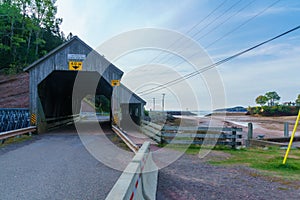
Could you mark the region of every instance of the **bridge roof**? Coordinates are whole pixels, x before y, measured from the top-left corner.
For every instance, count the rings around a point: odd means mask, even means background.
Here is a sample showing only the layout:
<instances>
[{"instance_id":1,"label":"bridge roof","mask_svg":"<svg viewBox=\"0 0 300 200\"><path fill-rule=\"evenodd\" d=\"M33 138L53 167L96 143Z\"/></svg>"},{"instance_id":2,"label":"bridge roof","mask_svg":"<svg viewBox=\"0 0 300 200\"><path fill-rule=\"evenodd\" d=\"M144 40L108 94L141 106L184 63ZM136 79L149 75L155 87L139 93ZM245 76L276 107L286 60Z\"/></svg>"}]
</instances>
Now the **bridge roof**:
<instances>
[{"instance_id":1,"label":"bridge roof","mask_svg":"<svg viewBox=\"0 0 300 200\"><path fill-rule=\"evenodd\" d=\"M66 42L54 49L44 56L31 64L27 67L23 69L23 71L28 72L33 69L39 64L51 57L53 55L64 49L64 48L68 46L75 41L79 42L80 44L84 46L91 52L93 51L93 52L97 54L97 56L101 56L102 58L108 62L106 58L103 58L105 57L101 55L96 51L94 51L94 49L81 40L78 36L73 36L70 40ZM121 74L124 72L111 63L111 67L113 67L115 71L116 71Z\"/></svg>"},{"instance_id":2,"label":"bridge roof","mask_svg":"<svg viewBox=\"0 0 300 200\"><path fill-rule=\"evenodd\" d=\"M131 98L129 102L132 103L142 103L144 106L146 103L146 101L144 100L139 96L133 92L128 88L124 85L122 83L120 86L122 90L126 91L129 95L130 93L134 99Z\"/></svg>"}]
</instances>

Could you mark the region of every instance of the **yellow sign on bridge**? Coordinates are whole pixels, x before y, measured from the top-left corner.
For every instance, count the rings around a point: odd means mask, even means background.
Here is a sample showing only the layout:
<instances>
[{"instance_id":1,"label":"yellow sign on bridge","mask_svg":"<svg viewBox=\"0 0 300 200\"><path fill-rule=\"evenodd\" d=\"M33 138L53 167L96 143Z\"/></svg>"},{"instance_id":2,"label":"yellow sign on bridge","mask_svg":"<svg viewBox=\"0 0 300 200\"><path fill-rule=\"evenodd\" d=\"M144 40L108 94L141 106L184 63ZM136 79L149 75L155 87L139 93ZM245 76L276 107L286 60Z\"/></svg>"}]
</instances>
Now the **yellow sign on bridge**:
<instances>
[{"instance_id":1,"label":"yellow sign on bridge","mask_svg":"<svg viewBox=\"0 0 300 200\"><path fill-rule=\"evenodd\" d=\"M111 86L114 86L112 87L116 86L120 86L120 80L111 80Z\"/></svg>"},{"instance_id":2,"label":"yellow sign on bridge","mask_svg":"<svg viewBox=\"0 0 300 200\"><path fill-rule=\"evenodd\" d=\"M82 69L83 62L79 61L69 61L69 70L77 71L81 71Z\"/></svg>"}]
</instances>

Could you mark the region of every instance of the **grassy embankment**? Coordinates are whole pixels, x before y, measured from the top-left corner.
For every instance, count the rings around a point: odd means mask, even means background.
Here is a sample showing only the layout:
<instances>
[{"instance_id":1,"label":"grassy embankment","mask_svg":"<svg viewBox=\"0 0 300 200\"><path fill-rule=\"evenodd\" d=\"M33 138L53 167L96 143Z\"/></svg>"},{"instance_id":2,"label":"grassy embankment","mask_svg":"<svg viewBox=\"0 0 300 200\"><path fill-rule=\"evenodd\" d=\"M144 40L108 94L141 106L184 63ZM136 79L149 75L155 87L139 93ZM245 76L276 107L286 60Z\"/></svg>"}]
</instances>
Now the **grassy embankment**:
<instances>
[{"instance_id":1,"label":"grassy embankment","mask_svg":"<svg viewBox=\"0 0 300 200\"><path fill-rule=\"evenodd\" d=\"M29 140L33 139L32 138L32 136L26 135L22 135L18 137L14 137L4 140L6 141L2 144L1 142L0 144L0 148L8 145L14 143L19 143Z\"/></svg>"},{"instance_id":2,"label":"grassy embankment","mask_svg":"<svg viewBox=\"0 0 300 200\"><path fill-rule=\"evenodd\" d=\"M231 166L236 165L243 166L247 166L251 168L257 169L265 175L274 177L283 178L289 180L295 180L300 181L300 149L295 149L291 150L286 165L283 165L282 163L286 150L281 149L277 147L265 148L250 148L238 150L232 149L228 147L217 147L212 151L220 151L229 155L224 159L215 159L213 158L208 160L209 164ZM201 147L192 146L186 150L186 154L198 154Z\"/></svg>"}]
</instances>

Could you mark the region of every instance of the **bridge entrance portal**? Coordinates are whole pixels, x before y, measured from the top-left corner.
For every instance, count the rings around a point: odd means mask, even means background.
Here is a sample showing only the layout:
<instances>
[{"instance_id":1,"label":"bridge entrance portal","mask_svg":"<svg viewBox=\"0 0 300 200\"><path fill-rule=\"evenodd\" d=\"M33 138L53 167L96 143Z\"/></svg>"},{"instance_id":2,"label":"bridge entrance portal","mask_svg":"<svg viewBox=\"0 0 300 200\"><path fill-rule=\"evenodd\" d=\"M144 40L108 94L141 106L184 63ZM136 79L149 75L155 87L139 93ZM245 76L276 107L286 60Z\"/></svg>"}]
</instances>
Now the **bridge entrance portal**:
<instances>
[{"instance_id":1,"label":"bridge entrance portal","mask_svg":"<svg viewBox=\"0 0 300 200\"><path fill-rule=\"evenodd\" d=\"M134 123L138 124L143 114L141 111L146 102L131 91L122 84L114 87L110 84L114 81L120 81L123 74L123 72L90 47L76 36L64 44L58 47L54 50L25 69L30 75L30 108L31 118L36 119L31 123L35 122L40 133L47 131L48 129L63 125L72 122L80 117L81 102L87 96L93 96L95 101L100 97L104 97L109 101L110 111L110 119L111 123L116 123L121 127L120 118L125 115L122 112L129 114ZM127 108L121 105L128 104ZM125 126L124 120L121 125Z\"/></svg>"}]
</instances>

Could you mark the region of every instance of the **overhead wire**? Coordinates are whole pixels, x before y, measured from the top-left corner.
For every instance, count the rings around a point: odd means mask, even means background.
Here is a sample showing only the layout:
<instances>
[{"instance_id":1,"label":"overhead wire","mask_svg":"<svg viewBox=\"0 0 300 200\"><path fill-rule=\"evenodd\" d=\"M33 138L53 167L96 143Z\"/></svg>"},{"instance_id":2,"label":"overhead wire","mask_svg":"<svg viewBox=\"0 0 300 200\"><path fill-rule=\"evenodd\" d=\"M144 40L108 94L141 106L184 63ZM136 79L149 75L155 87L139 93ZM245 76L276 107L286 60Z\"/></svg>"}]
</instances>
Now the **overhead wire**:
<instances>
[{"instance_id":1,"label":"overhead wire","mask_svg":"<svg viewBox=\"0 0 300 200\"><path fill-rule=\"evenodd\" d=\"M222 21L222 22L218 24L213 28L207 32L203 35L202 35L198 38L194 39L197 40L202 39L208 35L209 34L218 29L227 22L234 17L240 13L247 8L256 1L258 0L253 0L251 1L247 4L238 10L227 18Z\"/></svg>"},{"instance_id":2,"label":"overhead wire","mask_svg":"<svg viewBox=\"0 0 300 200\"><path fill-rule=\"evenodd\" d=\"M254 19L262 14L272 7L280 1L282 0L278 0L269 5L265 8L247 20L233 29L211 43L207 46L204 47L205 49L211 46L216 43L222 39L223 39L234 32L241 28L243 26L250 22L250 21L254 20ZM172 66L175 67L176 67L180 65L186 61L183 60L178 63ZM199 53L196 53L192 55L187 59L190 59L196 56Z\"/></svg>"},{"instance_id":3,"label":"overhead wire","mask_svg":"<svg viewBox=\"0 0 300 200\"><path fill-rule=\"evenodd\" d=\"M238 10L227 18L220 23L215 26L211 30L207 32L203 35L197 38L194 39L197 41L204 38L205 37L210 33L218 29L227 22L233 17L240 13L241 12L251 5L252 3L256 1L257 0L253 0L251 1L247 4ZM180 53L184 51L184 50L188 48L188 46L185 47L187 48L180 49L182 50L177 53ZM164 62L165 63L166 63L173 57L171 57Z\"/></svg>"},{"instance_id":4,"label":"overhead wire","mask_svg":"<svg viewBox=\"0 0 300 200\"><path fill-rule=\"evenodd\" d=\"M165 83L159 86L154 87L137 93L141 96L149 94L163 89L171 86L178 83L188 79L199 74L204 72L210 69L218 66L229 61L238 57L246 53L255 49L268 43L281 37L297 30L300 29L300 25L287 31L269 39L254 46L242 51L224 59L212 64L200 69L193 72L185 75L181 77Z\"/></svg>"},{"instance_id":5,"label":"overhead wire","mask_svg":"<svg viewBox=\"0 0 300 200\"><path fill-rule=\"evenodd\" d=\"M191 32L198 26L212 15L228 1L229 0L225 0L220 3L222 4L220 4L213 10L207 15L192 27L185 33L187 34ZM176 40L168 46L168 49L172 47L173 46L177 43L184 38L183 36L181 37L180 38ZM153 63L158 57L162 55L162 52L160 52L157 56L150 60L148 63Z\"/></svg>"},{"instance_id":6,"label":"overhead wire","mask_svg":"<svg viewBox=\"0 0 300 200\"><path fill-rule=\"evenodd\" d=\"M232 33L239 29L243 26L245 25L257 17L264 13L269 9L275 5L282 0L278 0L268 6L264 9L262 10L258 13L247 20L235 28L225 34L213 42L211 43L207 46L204 48L207 48L213 45L219 41L223 39Z\"/></svg>"},{"instance_id":7,"label":"overhead wire","mask_svg":"<svg viewBox=\"0 0 300 200\"><path fill-rule=\"evenodd\" d=\"M241 2L243 0L240 0L238 1L233 4L228 8L217 16L211 21L195 33L190 36L192 38L193 38L197 36L205 30L214 23L226 14ZM164 57L158 62L162 62L166 57ZM168 60L167 58L167 61L171 59L170 58L172 58L172 54L171 56ZM180 52L177 53L181 53L183 50ZM183 47L181 46L180 46L181 48ZM187 32L186 34L188 34Z\"/></svg>"}]
</instances>

